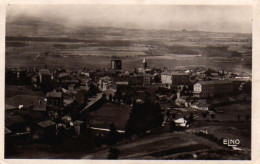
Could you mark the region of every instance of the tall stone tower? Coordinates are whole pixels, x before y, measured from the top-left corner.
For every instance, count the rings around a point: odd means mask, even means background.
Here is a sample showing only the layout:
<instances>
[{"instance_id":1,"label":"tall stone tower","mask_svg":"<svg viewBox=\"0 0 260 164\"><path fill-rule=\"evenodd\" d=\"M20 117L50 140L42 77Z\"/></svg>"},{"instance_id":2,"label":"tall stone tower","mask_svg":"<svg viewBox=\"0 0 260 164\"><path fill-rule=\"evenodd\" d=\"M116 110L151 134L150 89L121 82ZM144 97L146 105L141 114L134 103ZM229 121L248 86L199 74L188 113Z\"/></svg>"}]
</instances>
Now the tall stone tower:
<instances>
[{"instance_id":1,"label":"tall stone tower","mask_svg":"<svg viewBox=\"0 0 260 164\"><path fill-rule=\"evenodd\" d=\"M145 57L143 60L143 67L144 69L147 68L147 62Z\"/></svg>"},{"instance_id":2,"label":"tall stone tower","mask_svg":"<svg viewBox=\"0 0 260 164\"><path fill-rule=\"evenodd\" d=\"M112 61L111 59L111 69L114 70L121 70L122 68L122 60L117 59L113 59Z\"/></svg>"}]
</instances>

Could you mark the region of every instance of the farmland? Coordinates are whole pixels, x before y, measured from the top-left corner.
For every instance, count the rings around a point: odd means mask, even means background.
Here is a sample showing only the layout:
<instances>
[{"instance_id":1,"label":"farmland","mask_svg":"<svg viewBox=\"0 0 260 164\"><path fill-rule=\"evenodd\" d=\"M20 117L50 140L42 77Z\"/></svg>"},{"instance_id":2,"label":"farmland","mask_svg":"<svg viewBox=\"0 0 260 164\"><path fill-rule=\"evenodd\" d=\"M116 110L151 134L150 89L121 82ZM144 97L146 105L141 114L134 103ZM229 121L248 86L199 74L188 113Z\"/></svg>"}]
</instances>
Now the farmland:
<instances>
[{"instance_id":1,"label":"farmland","mask_svg":"<svg viewBox=\"0 0 260 164\"><path fill-rule=\"evenodd\" d=\"M6 38L6 67L41 66L47 65L50 67L58 67L63 66L68 68L85 66L96 68L108 68L111 57L123 58L123 69L133 69L140 66L140 63L144 56L148 58L150 67L165 67L174 68L177 66L198 65L203 66L210 66L232 70L242 70L251 71L252 57L252 38L251 34L222 33L195 31L144 30L140 29L128 29L108 27L68 27L58 24L35 20L26 19L22 20L17 20L7 23ZM219 47L226 46L227 49L216 48L216 53L221 57L221 61L227 61L226 63L218 62L213 62L220 59L213 59L209 60L208 53L213 53L207 51L207 46L215 46ZM229 67L230 58L224 54L233 54L232 59L235 61L232 68ZM33 28L37 25L37 29Z\"/></svg>"}]
</instances>

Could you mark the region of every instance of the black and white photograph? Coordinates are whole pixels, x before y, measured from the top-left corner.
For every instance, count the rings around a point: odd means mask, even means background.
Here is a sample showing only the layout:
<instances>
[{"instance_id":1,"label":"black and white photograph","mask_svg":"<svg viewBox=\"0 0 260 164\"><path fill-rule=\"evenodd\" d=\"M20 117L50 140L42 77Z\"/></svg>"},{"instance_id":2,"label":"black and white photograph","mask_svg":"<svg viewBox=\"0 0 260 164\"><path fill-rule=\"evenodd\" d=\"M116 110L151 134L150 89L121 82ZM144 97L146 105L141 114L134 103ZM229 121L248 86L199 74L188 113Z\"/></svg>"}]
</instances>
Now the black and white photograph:
<instances>
[{"instance_id":1,"label":"black and white photograph","mask_svg":"<svg viewBox=\"0 0 260 164\"><path fill-rule=\"evenodd\" d=\"M166 4L162 5L112 4L10 4L6 6L5 31L4 110L4 159L64 159L103 160L233 160L251 161L252 152L252 65L253 9L251 5L186 5Z\"/></svg>"}]
</instances>

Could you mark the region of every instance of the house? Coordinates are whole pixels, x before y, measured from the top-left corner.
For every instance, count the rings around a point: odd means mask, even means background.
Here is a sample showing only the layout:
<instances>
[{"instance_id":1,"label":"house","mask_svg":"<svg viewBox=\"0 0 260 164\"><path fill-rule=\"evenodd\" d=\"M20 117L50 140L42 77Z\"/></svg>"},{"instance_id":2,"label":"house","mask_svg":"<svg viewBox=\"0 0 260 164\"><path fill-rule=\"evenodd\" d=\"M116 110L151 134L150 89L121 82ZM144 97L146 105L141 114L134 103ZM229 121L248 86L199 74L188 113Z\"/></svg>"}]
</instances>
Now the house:
<instances>
[{"instance_id":1,"label":"house","mask_svg":"<svg viewBox=\"0 0 260 164\"><path fill-rule=\"evenodd\" d=\"M132 75L131 77L130 75L129 81L130 85L143 85L144 77L143 75Z\"/></svg>"},{"instance_id":2,"label":"house","mask_svg":"<svg viewBox=\"0 0 260 164\"><path fill-rule=\"evenodd\" d=\"M128 86L129 84L129 82L116 82L116 85L119 86Z\"/></svg>"},{"instance_id":3,"label":"house","mask_svg":"<svg viewBox=\"0 0 260 164\"><path fill-rule=\"evenodd\" d=\"M75 120L77 121L73 122L74 128L76 135L78 135L79 136L82 132L84 128L84 122L79 120Z\"/></svg>"},{"instance_id":4,"label":"house","mask_svg":"<svg viewBox=\"0 0 260 164\"><path fill-rule=\"evenodd\" d=\"M33 102L33 110L38 111L46 111L47 99L39 99Z\"/></svg>"},{"instance_id":5,"label":"house","mask_svg":"<svg viewBox=\"0 0 260 164\"><path fill-rule=\"evenodd\" d=\"M193 93L195 97L203 98L217 96L226 96L230 95L233 91L233 84L231 81L227 80L214 80L212 81L199 81L195 84L194 85L194 91Z\"/></svg>"},{"instance_id":6,"label":"house","mask_svg":"<svg viewBox=\"0 0 260 164\"><path fill-rule=\"evenodd\" d=\"M30 110L20 110L16 112L18 113L16 114L18 114L27 122L31 124L31 123L35 123L41 121L43 121L44 120L46 116L41 113L40 111Z\"/></svg>"},{"instance_id":7,"label":"house","mask_svg":"<svg viewBox=\"0 0 260 164\"><path fill-rule=\"evenodd\" d=\"M163 83L166 87L170 87L174 85L176 86L181 85L190 85L190 83L191 85L190 78L189 74L176 72L163 72L161 75L161 79L162 85Z\"/></svg>"},{"instance_id":8,"label":"house","mask_svg":"<svg viewBox=\"0 0 260 164\"><path fill-rule=\"evenodd\" d=\"M5 135L6 137L11 135L12 133L12 131L5 127Z\"/></svg>"},{"instance_id":9,"label":"house","mask_svg":"<svg viewBox=\"0 0 260 164\"><path fill-rule=\"evenodd\" d=\"M152 83L152 78L154 78L150 75L144 75L143 78L143 85L151 85Z\"/></svg>"},{"instance_id":10,"label":"house","mask_svg":"<svg viewBox=\"0 0 260 164\"><path fill-rule=\"evenodd\" d=\"M106 96L106 99L109 100L109 97L112 96L112 97L115 96L115 95L117 91L117 86L113 84L111 84L106 87L106 91L104 92Z\"/></svg>"},{"instance_id":11,"label":"house","mask_svg":"<svg viewBox=\"0 0 260 164\"><path fill-rule=\"evenodd\" d=\"M56 125L53 121L49 120L44 121L40 122L37 124L39 128L38 128L37 132L36 132L39 137L42 138L49 140L52 140L53 136L57 135L56 134Z\"/></svg>"},{"instance_id":12,"label":"house","mask_svg":"<svg viewBox=\"0 0 260 164\"><path fill-rule=\"evenodd\" d=\"M114 70L121 70L122 68L122 60L118 59L115 59L111 60L111 69Z\"/></svg>"},{"instance_id":13,"label":"house","mask_svg":"<svg viewBox=\"0 0 260 164\"><path fill-rule=\"evenodd\" d=\"M171 73L167 72L163 72L161 75L161 80L162 84L165 84L167 86L171 86L173 81L172 82L172 77Z\"/></svg>"},{"instance_id":14,"label":"house","mask_svg":"<svg viewBox=\"0 0 260 164\"><path fill-rule=\"evenodd\" d=\"M25 127L27 126L27 123L24 118L23 118L19 115L7 115L5 118L5 127L9 129L10 130L15 133L16 132L21 132L25 131Z\"/></svg>"},{"instance_id":15,"label":"house","mask_svg":"<svg viewBox=\"0 0 260 164\"><path fill-rule=\"evenodd\" d=\"M112 80L109 76L105 76L100 78L98 83L99 87L98 88L102 91L106 91L106 86L111 84L112 82Z\"/></svg>"},{"instance_id":16,"label":"house","mask_svg":"<svg viewBox=\"0 0 260 164\"><path fill-rule=\"evenodd\" d=\"M210 106L210 103L209 105L205 99L200 99L198 100L193 101L190 103L190 107L194 109L205 111L209 110Z\"/></svg>"},{"instance_id":17,"label":"house","mask_svg":"<svg viewBox=\"0 0 260 164\"><path fill-rule=\"evenodd\" d=\"M184 118L180 118L175 120L174 121L177 127L187 127L190 125L187 124L187 120L184 119Z\"/></svg>"},{"instance_id":18,"label":"house","mask_svg":"<svg viewBox=\"0 0 260 164\"><path fill-rule=\"evenodd\" d=\"M113 77L113 83L115 83L120 82L118 83L123 82L129 82L129 78L130 78L129 74L118 74L118 75Z\"/></svg>"},{"instance_id":19,"label":"house","mask_svg":"<svg viewBox=\"0 0 260 164\"><path fill-rule=\"evenodd\" d=\"M47 100L47 106L62 107L63 107L63 96L62 92L58 92L55 90L51 91L53 92L49 92L46 94Z\"/></svg>"},{"instance_id":20,"label":"house","mask_svg":"<svg viewBox=\"0 0 260 164\"><path fill-rule=\"evenodd\" d=\"M190 75L185 73L178 73L174 72L176 73L172 73L172 85L189 85L191 84L190 79Z\"/></svg>"},{"instance_id":21,"label":"house","mask_svg":"<svg viewBox=\"0 0 260 164\"><path fill-rule=\"evenodd\" d=\"M87 100L89 96L88 97L88 92L85 90L79 89L81 90L78 90L75 96L75 100L78 104L82 104L86 102L87 102Z\"/></svg>"},{"instance_id":22,"label":"house","mask_svg":"<svg viewBox=\"0 0 260 164\"><path fill-rule=\"evenodd\" d=\"M90 89L89 88L88 82L81 82L79 88L79 89L86 90L86 91Z\"/></svg>"},{"instance_id":23,"label":"house","mask_svg":"<svg viewBox=\"0 0 260 164\"><path fill-rule=\"evenodd\" d=\"M6 79L5 79L7 84L15 84L19 85L29 83L27 82L31 79L28 78L27 71L26 69L22 68L16 69L17 68L13 69L7 69L5 73Z\"/></svg>"},{"instance_id":24,"label":"house","mask_svg":"<svg viewBox=\"0 0 260 164\"><path fill-rule=\"evenodd\" d=\"M187 107L189 107L189 101L190 97L188 96L180 96L180 92L178 92L177 95L177 99L175 100L175 104L180 106L181 105Z\"/></svg>"},{"instance_id":25,"label":"house","mask_svg":"<svg viewBox=\"0 0 260 164\"><path fill-rule=\"evenodd\" d=\"M78 79L62 79L60 82L61 86L64 88L69 89L67 88L71 85L75 85L76 86L74 87L79 86L80 83Z\"/></svg>"},{"instance_id":26,"label":"house","mask_svg":"<svg viewBox=\"0 0 260 164\"><path fill-rule=\"evenodd\" d=\"M43 84L50 83L50 82L53 78L53 77L49 70L47 69L42 69L40 70L39 71L39 75L38 73L39 77L39 81L42 85L43 82Z\"/></svg>"}]
</instances>

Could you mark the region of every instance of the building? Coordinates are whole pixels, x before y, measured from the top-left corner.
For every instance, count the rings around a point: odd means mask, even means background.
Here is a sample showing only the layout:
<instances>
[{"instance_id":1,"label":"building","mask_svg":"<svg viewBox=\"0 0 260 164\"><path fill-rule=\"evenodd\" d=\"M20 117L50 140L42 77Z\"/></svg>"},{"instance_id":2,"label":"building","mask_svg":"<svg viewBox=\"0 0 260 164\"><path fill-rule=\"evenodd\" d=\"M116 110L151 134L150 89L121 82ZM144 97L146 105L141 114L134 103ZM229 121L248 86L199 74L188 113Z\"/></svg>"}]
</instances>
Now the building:
<instances>
[{"instance_id":1,"label":"building","mask_svg":"<svg viewBox=\"0 0 260 164\"><path fill-rule=\"evenodd\" d=\"M103 76L105 77L101 77L98 82L98 86L101 91L106 91L106 86L111 84L112 83L112 79L108 76Z\"/></svg>"},{"instance_id":2,"label":"building","mask_svg":"<svg viewBox=\"0 0 260 164\"><path fill-rule=\"evenodd\" d=\"M151 69L148 68L148 64L146 60L146 58L144 58L142 62L142 67L139 67L136 71L140 73L146 73L151 72Z\"/></svg>"},{"instance_id":3,"label":"building","mask_svg":"<svg viewBox=\"0 0 260 164\"><path fill-rule=\"evenodd\" d=\"M145 57L143 60L143 68L146 69L148 67L147 62Z\"/></svg>"},{"instance_id":4,"label":"building","mask_svg":"<svg viewBox=\"0 0 260 164\"><path fill-rule=\"evenodd\" d=\"M189 74L183 73L172 73L172 85L188 85L192 84L190 82L190 78Z\"/></svg>"},{"instance_id":5,"label":"building","mask_svg":"<svg viewBox=\"0 0 260 164\"><path fill-rule=\"evenodd\" d=\"M53 78L53 77L49 70L47 69L42 69L40 70L39 71L39 81L40 83L44 83L45 84L50 82Z\"/></svg>"},{"instance_id":6,"label":"building","mask_svg":"<svg viewBox=\"0 0 260 164\"><path fill-rule=\"evenodd\" d=\"M46 94L47 100L47 106L62 107L63 107L63 97L62 92L58 92L55 90L51 91L53 92L49 92Z\"/></svg>"},{"instance_id":7,"label":"building","mask_svg":"<svg viewBox=\"0 0 260 164\"><path fill-rule=\"evenodd\" d=\"M75 95L75 101L79 104L81 104L86 103L89 96L88 92L86 90L80 89L80 91L79 89Z\"/></svg>"},{"instance_id":8,"label":"building","mask_svg":"<svg viewBox=\"0 0 260 164\"><path fill-rule=\"evenodd\" d=\"M73 122L75 132L77 136L81 135L82 132L84 128L84 122L79 120L75 120L77 121Z\"/></svg>"},{"instance_id":9,"label":"building","mask_svg":"<svg viewBox=\"0 0 260 164\"><path fill-rule=\"evenodd\" d=\"M21 68L17 69L7 69L5 73L6 83L7 84L13 84L17 85L26 84L28 83L30 79L27 76L27 71L25 69Z\"/></svg>"},{"instance_id":10,"label":"building","mask_svg":"<svg viewBox=\"0 0 260 164\"><path fill-rule=\"evenodd\" d=\"M207 97L220 96L226 96L230 95L233 91L233 84L231 81L225 80L216 80L212 81L200 81L195 84L194 85L194 92L193 92L195 97L203 98Z\"/></svg>"},{"instance_id":11,"label":"building","mask_svg":"<svg viewBox=\"0 0 260 164\"><path fill-rule=\"evenodd\" d=\"M5 118L5 127L6 127L10 130L15 133L17 132L21 132L25 131L25 126L26 128L27 124L24 118L23 118L19 115L6 115Z\"/></svg>"},{"instance_id":12,"label":"building","mask_svg":"<svg viewBox=\"0 0 260 164\"><path fill-rule=\"evenodd\" d=\"M38 137L46 139L46 141L51 142L51 141L56 134L56 125L53 121L49 120L44 121L40 122L37 124L39 128L38 129L36 133L38 136Z\"/></svg>"},{"instance_id":13,"label":"building","mask_svg":"<svg viewBox=\"0 0 260 164\"><path fill-rule=\"evenodd\" d=\"M121 82L129 82L129 80L130 76L127 74L120 74L118 75L113 77L113 81L114 83Z\"/></svg>"},{"instance_id":14,"label":"building","mask_svg":"<svg viewBox=\"0 0 260 164\"><path fill-rule=\"evenodd\" d=\"M150 75L144 75L143 78L143 85L151 85L152 83L152 78L154 78Z\"/></svg>"},{"instance_id":15,"label":"building","mask_svg":"<svg viewBox=\"0 0 260 164\"><path fill-rule=\"evenodd\" d=\"M143 75L132 75L131 77L130 75L129 81L130 85L143 85L143 78L144 80Z\"/></svg>"},{"instance_id":16,"label":"building","mask_svg":"<svg viewBox=\"0 0 260 164\"><path fill-rule=\"evenodd\" d=\"M161 80L162 84L171 85L172 85L172 74L168 72L163 72L161 75Z\"/></svg>"},{"instance_id":17,"label":"building","mask_svg":"<svg viewBox=\"0 0 260 164\"><path fill-rule=\"evenodd\" d=\"M121 70L122 68L122 60L117 59L113 59L112 61L111 59L111 69L114 70Z\"/></svg>"},{"instance_id":18,"label":"building","mask_svg":"<svg viewBox=\"0 0 260 164\"><path fill-rule=\"evenodd\" d=\"M166 86L181 85L189 85L191 84L190 79L190 78L189 74L184 73L172 72L163 72L161 75L161 80L162 84L165 84Z\"/></svg>"},{"instance_id":19,"label":"building","mask_svg":"<svg viewBox=\"0 0 260 164\"><path fill-rule=\"evenodd\" d=\"M109 100L110 95L111 96L114 97L117 91L117 85L111 84L106 87L106 91L104 92L107 100Z\"/></svg>"}]
</instances>

